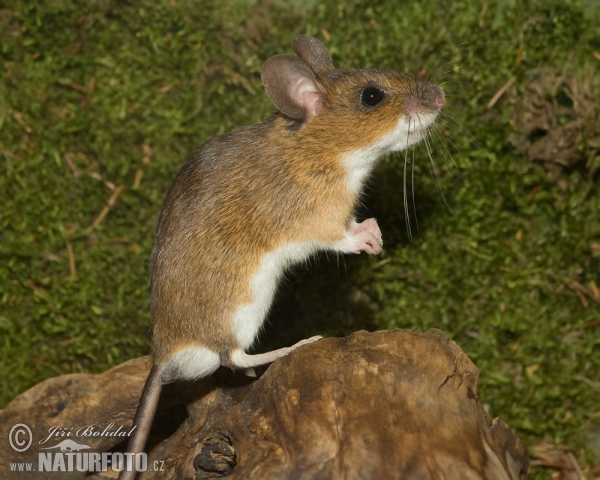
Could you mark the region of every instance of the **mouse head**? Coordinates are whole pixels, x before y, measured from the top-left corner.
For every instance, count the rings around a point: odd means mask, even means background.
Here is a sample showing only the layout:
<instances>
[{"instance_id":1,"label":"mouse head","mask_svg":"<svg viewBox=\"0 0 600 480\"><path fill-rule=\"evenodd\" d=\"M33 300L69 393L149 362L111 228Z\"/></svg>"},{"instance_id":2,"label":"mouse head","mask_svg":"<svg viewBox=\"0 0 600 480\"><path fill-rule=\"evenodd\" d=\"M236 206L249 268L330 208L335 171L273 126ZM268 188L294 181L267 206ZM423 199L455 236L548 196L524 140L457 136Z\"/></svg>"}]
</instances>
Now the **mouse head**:
<instances>
[{"instance_id":1,"label":"mouse head","mask_svg":"<svg viewBox=\"0 0 600 480\"><path fill-rule=\"evenodd\" d=\"M381 154L404 149L422 139L425 135L428 126L432 124L444 102L444 95L440 88L402 73L373 70L336 70L325 46L315 38L307 36L299 36L292 42L292 47L297 56L277 55L267 60L262 69L262 79L267 94L280 112L294 122L300 123L303 128L320 132L319 139L329 136L333 143L340 143L340 134L352 144L339 147L354 149L368 148L378 150Z\"/></svg>"}]
</instances>

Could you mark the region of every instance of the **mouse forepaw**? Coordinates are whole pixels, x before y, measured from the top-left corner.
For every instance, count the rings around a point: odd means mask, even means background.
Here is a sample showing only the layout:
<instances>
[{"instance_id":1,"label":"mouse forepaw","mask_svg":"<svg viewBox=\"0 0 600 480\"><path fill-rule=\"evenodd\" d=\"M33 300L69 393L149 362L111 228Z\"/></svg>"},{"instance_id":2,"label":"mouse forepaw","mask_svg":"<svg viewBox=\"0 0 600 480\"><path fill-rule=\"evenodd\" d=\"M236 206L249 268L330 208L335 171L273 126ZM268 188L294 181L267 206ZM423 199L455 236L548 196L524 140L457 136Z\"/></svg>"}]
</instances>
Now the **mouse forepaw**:
<instances>
[{"instance_id":1,"label":"mouse forepaw","mask_svg":"<svg viewBox=\"0 0 600 480\"><path fill-rule=\"evenodd\" d=\"M379 254L382 250L383 241L381 232L375 219L371 218L359 223L352 221L348 227L344 241L340 242L339 246L341 251L345 253L359 253L363 251L369 254Z\"/></svg>"},{"instance_id":2,"label":"mouse forepaw","mask_svg":"<svg viewBox=\"0 0 600 480\"><path fill-rule=\"evenodd\" d=\"M382 240L382 234L377 223L376 219L370 218L360 223L353 221L349 224L348 228L348 232L352 234L357 234L362 232L367 231L373 234L377 239Z\"/></svg>"}]
</instances>

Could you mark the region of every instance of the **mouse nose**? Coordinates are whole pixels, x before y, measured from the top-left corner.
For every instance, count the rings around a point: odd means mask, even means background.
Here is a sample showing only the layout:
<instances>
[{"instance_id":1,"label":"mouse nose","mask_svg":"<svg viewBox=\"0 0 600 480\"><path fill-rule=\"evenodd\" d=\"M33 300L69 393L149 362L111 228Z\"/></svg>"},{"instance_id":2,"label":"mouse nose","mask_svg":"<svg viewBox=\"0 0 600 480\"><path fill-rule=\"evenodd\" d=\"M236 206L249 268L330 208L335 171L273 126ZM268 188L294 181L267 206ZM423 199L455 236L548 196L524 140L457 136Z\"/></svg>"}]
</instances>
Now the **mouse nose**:
<instances>
[{"instance_id":1,"label":"mouse nose","mask_svg":"<svg viewBox=\"0 0 600 480\"><path fill-rule=\"evenodd\" d=\"M445 101L445 97L443 92L438 86L431 84L426 84L423 90L423 105L430 108L434 110L440 110L443 106Z\"/></svg>"},{"instance_id":2,"label":"mouse nose","mask_svg":"<svg viewBox=\"0 0 600 480\"><path fill-rule=\"evenodd\" d=\"M433 105L440 109L442 108L445 102L445 97L442 90L438 89L439 91L434 97L432 100Z\"/></svg>"}]
</instances>

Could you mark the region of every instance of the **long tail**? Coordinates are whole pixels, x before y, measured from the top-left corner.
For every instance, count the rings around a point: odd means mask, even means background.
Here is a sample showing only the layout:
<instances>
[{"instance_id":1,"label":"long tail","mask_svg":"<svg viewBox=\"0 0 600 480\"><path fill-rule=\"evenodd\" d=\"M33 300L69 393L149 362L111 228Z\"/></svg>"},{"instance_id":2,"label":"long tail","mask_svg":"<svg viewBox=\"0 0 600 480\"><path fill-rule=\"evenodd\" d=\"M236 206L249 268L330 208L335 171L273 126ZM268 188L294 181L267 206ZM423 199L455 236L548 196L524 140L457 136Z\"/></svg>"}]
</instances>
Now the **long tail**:
<instances>
[{"instance_id":1,"label":"long tail","mask_svg":"<svg viewBox=\"0 0 600 480\"><path fill-rule=\"evenodd\" d=\"M143 452L153 422L162 388L162 368L155 364L150 371L143 390L138 408L135 416L134 423L137 427L129 441L126 452L137 453ZM134 469L130 471L123 469L119 476L119 480L134 480L136 473Z\"/></svg>"}]
</instances>

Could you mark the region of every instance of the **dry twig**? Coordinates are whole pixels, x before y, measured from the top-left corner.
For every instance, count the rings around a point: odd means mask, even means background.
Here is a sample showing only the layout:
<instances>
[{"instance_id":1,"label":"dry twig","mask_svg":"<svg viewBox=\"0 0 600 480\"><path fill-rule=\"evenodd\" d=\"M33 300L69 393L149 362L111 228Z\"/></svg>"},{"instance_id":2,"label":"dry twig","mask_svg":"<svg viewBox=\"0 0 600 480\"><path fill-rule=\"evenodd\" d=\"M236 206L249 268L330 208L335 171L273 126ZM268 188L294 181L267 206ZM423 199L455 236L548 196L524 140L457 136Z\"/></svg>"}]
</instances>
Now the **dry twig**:
<instances>
[{"instance_id":1,"label":"dry twig","mask_svg":"<svg viewBox=\"0 0 600 480\"><path fill-rule=\"evenodd\" d=\"M93 229L101 223L109 212L110 207L114 206L117 199L124 187L125 186L121 185L116 187L112 195L108 201L106 206L94 221L84 232L87 235L93 231Z\"/></svg>"}]
</instances>

